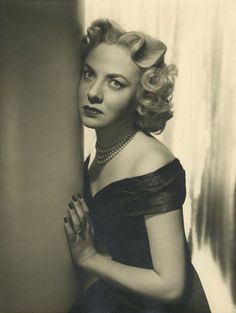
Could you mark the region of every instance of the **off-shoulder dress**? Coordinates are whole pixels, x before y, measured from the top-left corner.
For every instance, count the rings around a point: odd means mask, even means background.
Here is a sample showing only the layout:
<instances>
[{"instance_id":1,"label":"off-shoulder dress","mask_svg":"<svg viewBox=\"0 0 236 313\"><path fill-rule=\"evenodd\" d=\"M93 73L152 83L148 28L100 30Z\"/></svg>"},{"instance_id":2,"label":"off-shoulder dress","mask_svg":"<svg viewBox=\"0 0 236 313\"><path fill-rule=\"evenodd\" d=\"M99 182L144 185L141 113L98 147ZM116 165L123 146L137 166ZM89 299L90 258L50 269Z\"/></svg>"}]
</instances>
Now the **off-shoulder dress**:
<instances>
[{"instance_id":1,"label":"off-shoulder dress","mask_svg":"<svg viewBox=\"0 0 236 313\"><path fill-rule=\"evenodd\" d=\"M84 196L89 208L96 238L99 238L105 245L113 260L131 266L149 269L153 268L149 244L144 219L144 215L151 214L163 214L178 209L182 210L182 206L184 202L186 194L185 187L185 172L179 160L176 157L174 160L153 172L139 176L119 180L111 183L103 188L93 196L91 192L88 176L88 158L85 163L84 186ZM120 288L106 282L100 279L82 293L78 300L69 311L69 313L209 313L210 311L204 291L199 278L191 262L186 241L187 275L184 292L180 301L176 304L169 304L151 299Z\"/></svg>"}]
</instances>

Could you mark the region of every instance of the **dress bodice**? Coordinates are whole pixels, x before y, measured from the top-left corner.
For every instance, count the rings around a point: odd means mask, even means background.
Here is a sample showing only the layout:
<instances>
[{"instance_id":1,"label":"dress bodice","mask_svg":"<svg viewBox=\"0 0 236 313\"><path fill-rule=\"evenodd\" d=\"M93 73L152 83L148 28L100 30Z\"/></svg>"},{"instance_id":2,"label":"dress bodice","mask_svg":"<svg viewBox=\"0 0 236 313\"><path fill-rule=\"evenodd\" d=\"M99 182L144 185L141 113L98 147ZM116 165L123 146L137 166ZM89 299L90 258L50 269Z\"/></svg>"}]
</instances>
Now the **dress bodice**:
<instances>
[{"instance_id":1,"label":"dress bodice","mask_svg":"<svg viewBox=\"0 0 236 313\"><path fill-rule=\"evenodd\" d=\"M89 159L85 161L84 182L84 196L89 208L91 218L96 238L101 240L110 254L113 260L128 265L143 268L153 268L148 238L145 223L144 216L150 214L163 214L170 211L177 210L181 210L185 199L185 171L176 157L174 160L162 167L152 172L139 176L122 179L111 183L104 187L93 196L91 192L88 173L88 167ZM142 296L120 288L100 279L85 291L78 301L72 308L69 313L151 313L211 313L200 281L195 270L190 261L187 244L185 240L186 256L186 281L183 294L180 300L177 304L169 304Z\"/></svg>"},{"instance_id":2,"label":"dress bodice","mask_svg":"<svg viewBox=\"0 0 236 313\"><path fill-rule=\"evenodd\" d=\"M87 160L85 163L85 180L84 195L90 209L90 213L96 237L102 240L114 260L133 266L137 266L147 268L152 268L152 264L147 234L144 219L144 215L157 213L162 214L172 210L181 209L185 198L185 173L178 159L176 157L174 160L162 167L150 173L139 176L122 179L111 183L100 190L93 197L92 195L88 177Z\"/></svg>"}]
</instances>

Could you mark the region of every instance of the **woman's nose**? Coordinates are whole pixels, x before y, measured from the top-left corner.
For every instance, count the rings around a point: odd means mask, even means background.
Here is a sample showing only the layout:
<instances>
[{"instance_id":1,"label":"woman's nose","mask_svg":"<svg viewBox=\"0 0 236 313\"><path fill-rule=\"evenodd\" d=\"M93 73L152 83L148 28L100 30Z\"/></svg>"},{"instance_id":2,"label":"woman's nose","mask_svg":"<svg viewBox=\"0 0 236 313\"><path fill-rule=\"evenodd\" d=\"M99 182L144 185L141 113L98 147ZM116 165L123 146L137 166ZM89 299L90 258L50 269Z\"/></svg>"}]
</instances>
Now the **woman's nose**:
<instances>
[{"instance_id":1,"label":"woman's nose","mask_svg":"<svg viewBox=\"0 0 236 313\"><path fill-rule=\"evenodd\" d=\"M89 93L88 95L88 99L91 104L95 104L97 103L99 104L103 102L103 99L101 95L92 95L92 97Z\"/></svg>"},{"instance_id":2,"label":"woman's nose","mask_svg":"<svg viewBox=\"0 0 236 313\"><path fill-rule=\"evenodd\" d=\"M103 101L103 95L101 89L97 84L94 84L90 89L88 92L88 99L91 104L100 103L104 102Z\"/></svg>"}]
</instances>

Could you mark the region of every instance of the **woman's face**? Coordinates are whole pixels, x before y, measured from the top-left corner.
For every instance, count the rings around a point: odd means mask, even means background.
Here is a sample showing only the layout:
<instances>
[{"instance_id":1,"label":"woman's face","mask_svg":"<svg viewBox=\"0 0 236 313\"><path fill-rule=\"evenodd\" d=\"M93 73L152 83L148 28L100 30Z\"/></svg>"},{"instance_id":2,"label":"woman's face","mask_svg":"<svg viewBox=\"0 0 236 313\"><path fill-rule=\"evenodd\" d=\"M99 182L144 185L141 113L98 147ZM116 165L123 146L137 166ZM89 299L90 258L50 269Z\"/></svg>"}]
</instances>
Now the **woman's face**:
<instances>
[{"instance_id":1,"label":"woman's face","mask_svg":"<svg viewBox=\"0 0 236 313\"><path fill-rule=\"evenodd\" d=\"M137 104L137 92L140 84L141 72L137 65L131 59L128 50L117 45L110 45L102 43L90 52L85 62L79 86L79 109L82 121L85 126L96 129L116 126L118 127L128 125L133 122L134 114Z\"/></svg>"}]
</instances>

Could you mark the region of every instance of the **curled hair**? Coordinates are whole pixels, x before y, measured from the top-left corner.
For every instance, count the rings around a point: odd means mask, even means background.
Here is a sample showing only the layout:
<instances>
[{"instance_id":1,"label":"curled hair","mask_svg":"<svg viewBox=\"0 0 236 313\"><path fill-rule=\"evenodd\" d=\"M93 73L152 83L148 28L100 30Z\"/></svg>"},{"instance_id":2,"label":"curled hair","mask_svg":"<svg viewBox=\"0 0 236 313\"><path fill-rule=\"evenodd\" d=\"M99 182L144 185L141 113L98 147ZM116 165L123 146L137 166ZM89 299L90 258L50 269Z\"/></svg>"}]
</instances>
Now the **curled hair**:
<instances>
[{"instance_id":1,"label":"curled hair","mask_svg":"<svg viewBox=\"0 0 236 313\"><path fill-rule=\"evenodd\" d=\"M164 129L167 121L173 116L172 107L172 97L175 81L175 77L177 74L177 68L174 64L166 65L164 58L167 48L163 42L141 32L125 32L118 24L113 21L100 19L93 22L82 39L82 57L83 62L91 51L101 43L112 44L116 44L129 50L132 61L141 69L142 73L141 82L137 97L138 101L137 105L135 122L138 129L149 132L161 133Z\"/></svg>"}]
</instances>

